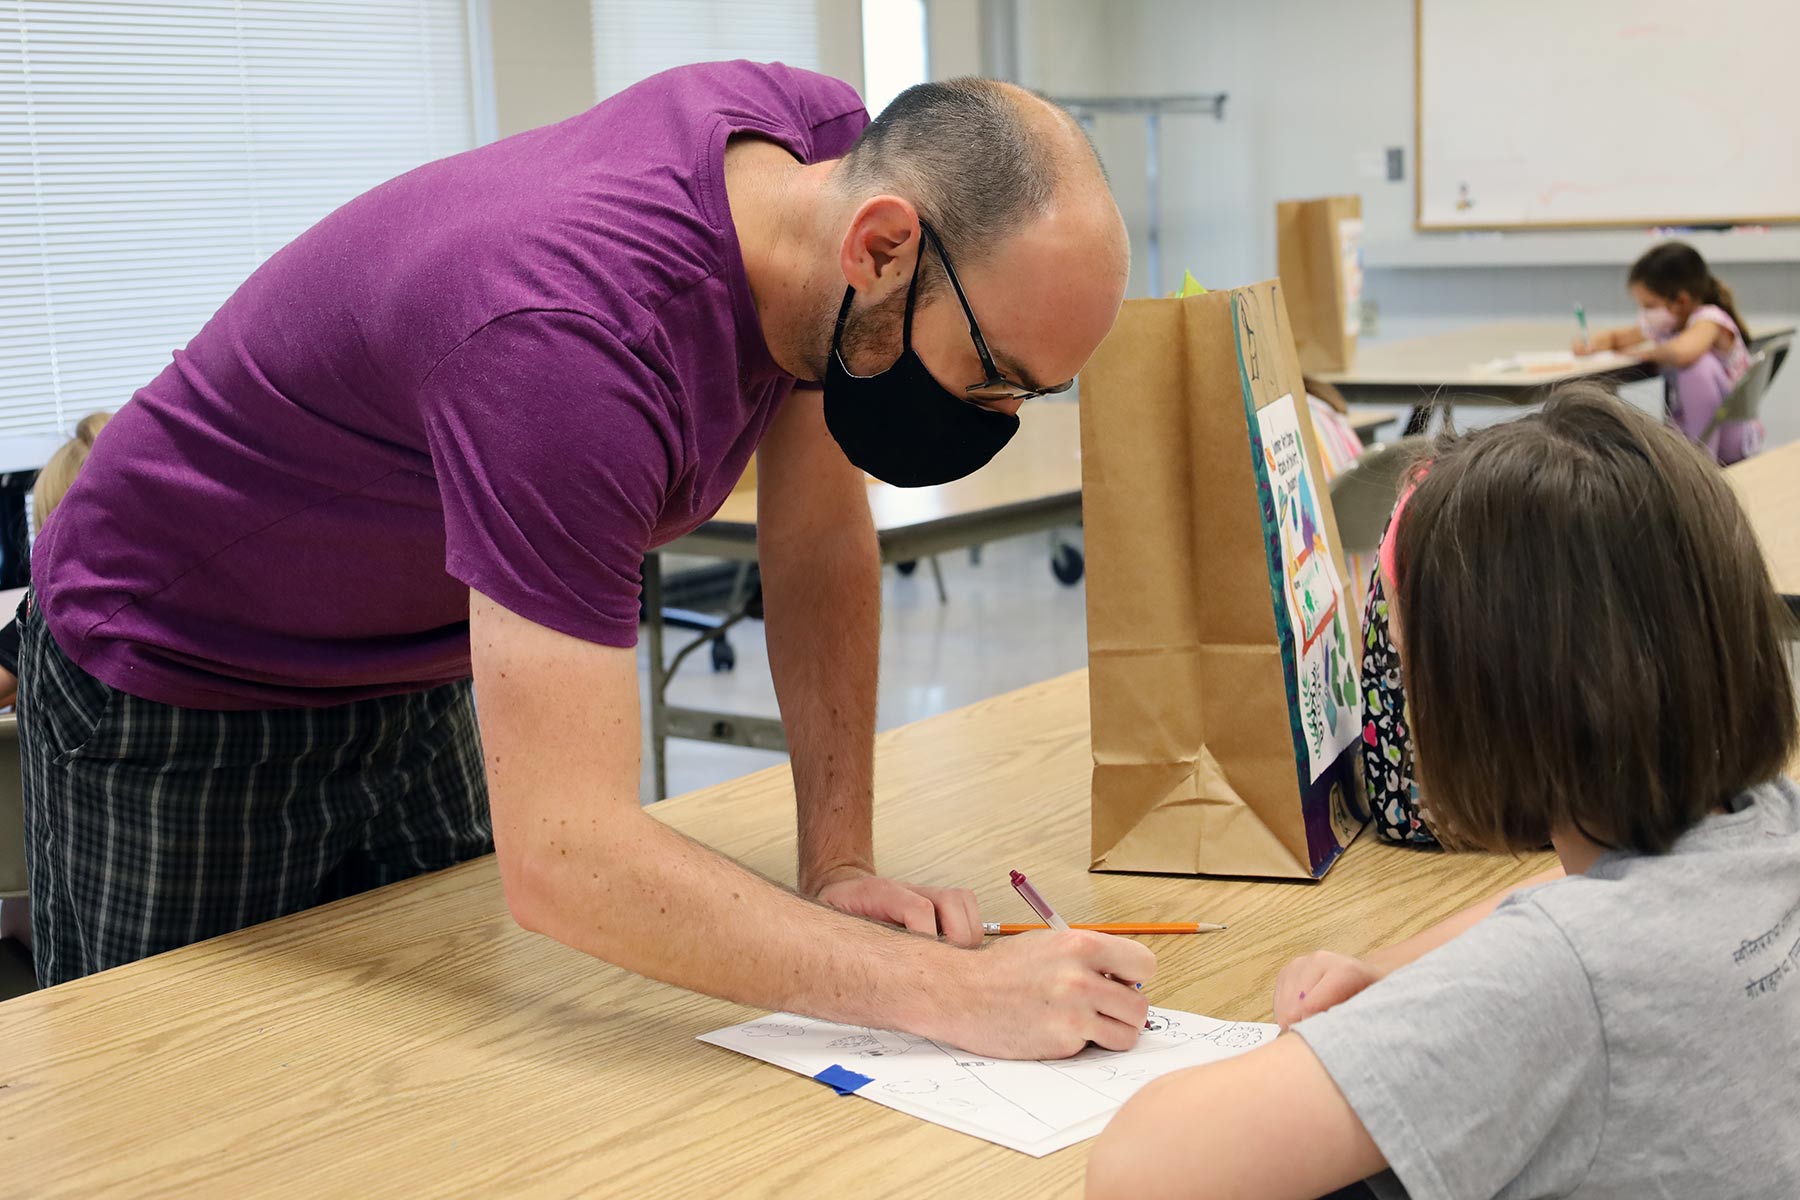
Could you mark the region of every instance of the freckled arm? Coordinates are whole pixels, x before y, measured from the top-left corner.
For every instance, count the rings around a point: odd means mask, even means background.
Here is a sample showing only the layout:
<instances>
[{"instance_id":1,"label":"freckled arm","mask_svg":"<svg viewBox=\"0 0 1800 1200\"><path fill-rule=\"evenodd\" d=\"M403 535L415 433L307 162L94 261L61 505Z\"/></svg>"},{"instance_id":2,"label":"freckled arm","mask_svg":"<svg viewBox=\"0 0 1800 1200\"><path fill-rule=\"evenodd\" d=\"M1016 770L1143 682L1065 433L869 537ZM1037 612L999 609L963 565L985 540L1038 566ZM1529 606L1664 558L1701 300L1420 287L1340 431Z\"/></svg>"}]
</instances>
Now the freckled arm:
<instances>
[{"instance_id":1,"label":"freckled arm","mask_svg":"<svg viewBox=\"0 0 1800 1200\"><path fill-rule=\"evenodd\" d=\"M966 974L952 969L969 952L846 915L782 888L667 827L637 802L641 737L635 652L587 643L528 621L476 592L471 594L471 634L474 676L501 877L510 909L520 925L638 973L741 1003L938 1036L958 1003L951 980Z\"/></svg>"}]
</instances>

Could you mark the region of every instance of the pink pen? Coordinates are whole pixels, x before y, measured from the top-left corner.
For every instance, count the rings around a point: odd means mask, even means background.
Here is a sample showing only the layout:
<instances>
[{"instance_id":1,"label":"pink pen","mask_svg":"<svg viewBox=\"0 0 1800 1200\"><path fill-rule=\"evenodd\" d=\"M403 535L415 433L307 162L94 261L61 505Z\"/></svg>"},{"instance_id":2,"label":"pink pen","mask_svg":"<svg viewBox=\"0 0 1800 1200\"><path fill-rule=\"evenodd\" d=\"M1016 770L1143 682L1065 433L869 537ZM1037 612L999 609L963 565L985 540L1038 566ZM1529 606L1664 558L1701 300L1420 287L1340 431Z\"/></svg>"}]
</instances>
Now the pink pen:
<instances>
[{"instance_id":1,"label":"pink pen","mask_svg":"<svg viewBox=\"0 0 1800 1200\"><path fill-rule=\"evenodd\" d=\"M1023 873L1015 869L1010 872L1010 880L1013 887L1038 916L1053 929L1061 931L1070 931L1069 925L1037 890ZM1135 983L1135 988L1142 991L1142 983Z\"/></svg>"},{"instance_id":2,"label":"pink pen","mask_svg":"<svg viewBox=\"0 0 1800 1200\"><path fill-rule=\"evenodd\" d=\"M1057 914L1048 901L1043 898L1022 872L1013 869L1010 873L1010 879L1013 887L1040 918L1052 928L1061 931L1069 931L1070 927L1064 919Z\"/></svg>"}]
</instances>

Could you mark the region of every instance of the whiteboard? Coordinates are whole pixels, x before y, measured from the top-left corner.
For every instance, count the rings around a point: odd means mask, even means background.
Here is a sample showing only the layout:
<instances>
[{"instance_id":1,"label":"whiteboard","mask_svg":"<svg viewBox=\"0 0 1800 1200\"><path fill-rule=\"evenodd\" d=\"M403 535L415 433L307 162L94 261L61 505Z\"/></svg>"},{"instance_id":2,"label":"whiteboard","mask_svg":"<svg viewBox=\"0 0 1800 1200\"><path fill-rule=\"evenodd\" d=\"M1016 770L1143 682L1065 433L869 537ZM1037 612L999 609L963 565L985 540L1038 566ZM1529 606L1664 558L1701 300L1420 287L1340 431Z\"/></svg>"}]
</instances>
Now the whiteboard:
<instances>
[{"instance_id":1,"label":"whiteboard","mask_svg":"<svg viewBox=\"0 0 1800 1200\"><path fill-rule=\"evenodd\" d=\"M1419 229L1800 222L1800 4L1794 0L1416 0L1416 214Z\"/></svg>"}]
</instances>

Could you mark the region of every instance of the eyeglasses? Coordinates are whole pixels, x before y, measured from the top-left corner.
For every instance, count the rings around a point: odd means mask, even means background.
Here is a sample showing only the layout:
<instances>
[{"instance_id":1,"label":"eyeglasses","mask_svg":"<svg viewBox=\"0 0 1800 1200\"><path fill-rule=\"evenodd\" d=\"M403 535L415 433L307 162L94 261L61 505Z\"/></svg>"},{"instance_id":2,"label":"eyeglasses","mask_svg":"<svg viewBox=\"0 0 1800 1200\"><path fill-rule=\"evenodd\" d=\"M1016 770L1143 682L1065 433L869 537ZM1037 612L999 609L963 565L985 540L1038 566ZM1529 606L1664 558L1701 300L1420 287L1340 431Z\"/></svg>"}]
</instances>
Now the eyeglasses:
<instances>
[{"instance_id":1,"label":"eyeglasses","mask_svg":"<svg viewBox=\"0 0 1800 1200\"><path fill-rule=\"evenodd\" d=\"M986 376L982 382L964 389L968 398L977 402L1021 401L1042 396L1067 392L1073 385L1073 380L1042 388L1031 388L1006 378L1000 373L980 331L973 311L938 237L928 224L920 220L921 232L936 254L967 318L970 335Z\"/></svg>"}]
</instances>

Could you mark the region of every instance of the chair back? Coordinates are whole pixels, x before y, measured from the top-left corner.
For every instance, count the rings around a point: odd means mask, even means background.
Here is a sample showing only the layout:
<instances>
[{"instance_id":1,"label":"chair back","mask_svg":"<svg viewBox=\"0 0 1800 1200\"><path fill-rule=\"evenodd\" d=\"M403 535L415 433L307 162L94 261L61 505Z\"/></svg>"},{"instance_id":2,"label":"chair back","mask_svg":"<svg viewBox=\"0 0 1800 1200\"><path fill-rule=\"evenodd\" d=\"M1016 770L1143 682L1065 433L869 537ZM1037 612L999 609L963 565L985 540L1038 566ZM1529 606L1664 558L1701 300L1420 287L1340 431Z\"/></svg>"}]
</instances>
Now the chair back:
<instances>
[{"instance_id":1,"label":"chair back","mask_svg":"<svg viewBox=\"0 0 1800 1200\"><path fill-rule=\"evenodd\" d=\"M1726 421L1747 421L1756 419L1764 396L1767 392L1773 375L1774 360L1767 349L1760 349L1751 355L1749 368L1722 402L1698 440L1703 443Z\"/></svg>"},{"instance_id":2,"label":"chair back","mask_svg":"<svg viewBox=\"0 0 1800 1200\"><path fill-rule=\"evenodd\" d=\"M1340 536L1346 555L1367 554L1378 549L1383 531L1397 501L1406 473L1422 454L1429 439L1419 436L1372 445L1331 481L1330 489Z\"/></svg>"},{"instance_id":3,"label":"chair back","mask_svg":"<svg viewBox=\"0 0 1800 1200\"><path fill-rule=\"evenodd\" d=\"M1749 352L1765 351L1769 356L1771 362L1770 375L1771 382L1779 373L1790 351L1794 336L1791 332L1752 338L1748 346Z\"/></svg>"}]
</instances>

